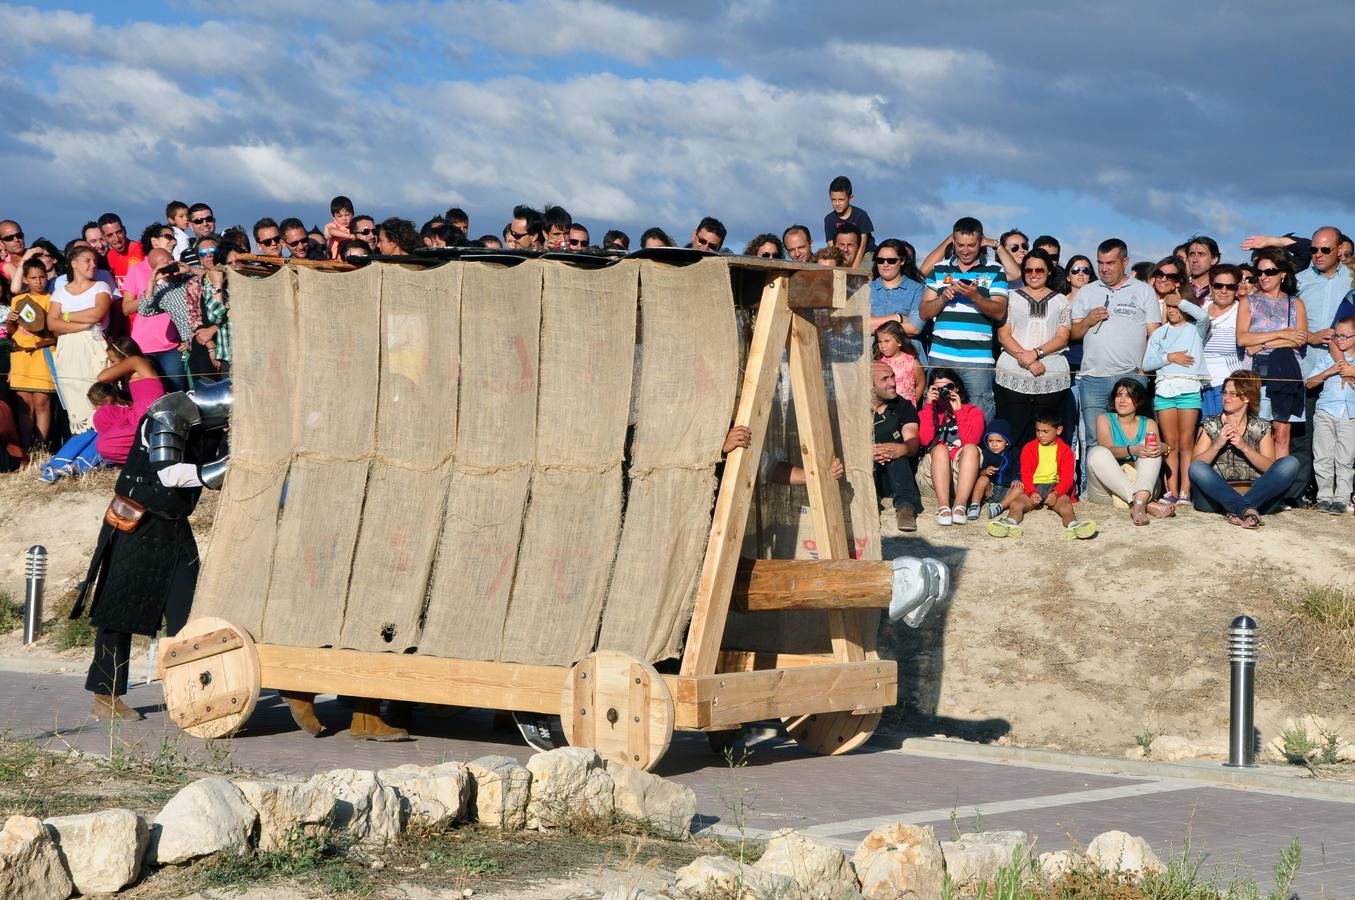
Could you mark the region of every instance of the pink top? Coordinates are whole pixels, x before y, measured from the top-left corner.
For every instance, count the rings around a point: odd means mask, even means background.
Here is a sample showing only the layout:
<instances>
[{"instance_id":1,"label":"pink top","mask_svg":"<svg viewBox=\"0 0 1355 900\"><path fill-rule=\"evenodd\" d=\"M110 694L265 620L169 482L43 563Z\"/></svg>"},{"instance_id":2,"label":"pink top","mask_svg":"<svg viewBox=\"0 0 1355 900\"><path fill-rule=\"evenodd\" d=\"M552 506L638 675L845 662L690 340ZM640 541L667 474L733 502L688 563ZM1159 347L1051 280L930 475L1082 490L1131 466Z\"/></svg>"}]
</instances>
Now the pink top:
<instances>
[{"instance_id":1,"label":"pink top","mask_svg":"<svg viewBox=\"0 0 1355 900\"><path fill-rule=\"evenodd\" d=\"M896 387L898 394L912 401L917 392L917 387L913 365L917 357L905 350L901 350L894 357L881 356L881 360L887 364L894 373Z\"/></svg>"},{"instance_id":2,"label":"pink top","mask_svg":"<svg viewBox=\"0 0 1355 900\"><path fill-rule=\"evenodd\" d=\"M138 424L151 404L166 393L159 379L143 378L130 383L129 389L133 400L131 407L109 404L101 407L94 411L93 426L97 433L96 448L104 460L121 465L125 463L133 442Z\"/></svg>"},{"instance_id":3,"label":"pink top","mask_svg":"<svg viewBox=\"0 0 1355 900\"><path fill-rule=\"evenodd\" d=\"M178 333L168 313L161 313L149 316L137 315L131 318L130 336L145 354L157 353L175 349L179 344ZM153 273L149 263L144 261L130 268L123 283L123 294L141 297L148 288Z\"/></svg>"}]
</instances>

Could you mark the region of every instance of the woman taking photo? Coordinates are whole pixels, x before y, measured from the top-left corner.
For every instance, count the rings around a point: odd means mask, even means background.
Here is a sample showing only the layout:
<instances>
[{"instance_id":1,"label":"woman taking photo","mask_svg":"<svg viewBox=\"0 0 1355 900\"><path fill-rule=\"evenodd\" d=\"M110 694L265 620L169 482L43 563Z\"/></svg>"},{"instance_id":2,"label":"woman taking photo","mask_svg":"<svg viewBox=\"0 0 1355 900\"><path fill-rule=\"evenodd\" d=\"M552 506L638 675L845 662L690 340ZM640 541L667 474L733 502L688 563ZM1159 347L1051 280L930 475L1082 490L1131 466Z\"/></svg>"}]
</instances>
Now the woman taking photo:
<instances>
[{"instance_id":1,"label":"woman taking photo","mask_svg":"<svg viewBox=\"0 0 1355 900\"><path fill-rule=\"evenodd\" d=\"M74 248L68 257L69 279L54 289L48 311L48 329L59 338L53 354L60 397L67 411L71 434L79 434L91 427L94 408L86 395L107 361L104 333L112 303L111 291L105 282L95 279L97 255L92 247L84 245Z\"/></svg>"},{"instance_id":2,"label":"woman taking photo","mask_svg":"<svg viewBox=\"0 0 1355 900\"><path fill-rule=\"evenodd\" d=\"M1193 505L1200 512L1223 512L1230 523L1252 530L1261 524L1260 516L1290 488L1299 471L1299 463L1292 457L1277 457L1271 423L1257 415L1261 402L1261 380L1254 372L1239 370L1226 379L1222 390L1223 414L1207 417L1202 421L1190 472L1194 495Z\"/></svg>"},{"instance_id":3,"label":"woman taking photo","mask_svg":"<svg viewBox=\"0 0 1355 900\"><path fill-rule=\"evenodd\" d=\"M1153 501L1152 497L1168 447L1160 438L1157 425L1147 413L1148 397L1146 390L1135 378L1123 378L1114 385L1111 399L1112 411L1100 415L1097 421L1097 443L1088 453L1087 464L1091 483L1129 503L1131 520L1137 526L1148 525L1148 514L1162 518L1174 515L1174 507ZM1132 484L1122 467L1126 462L1134 465L1134 480Z\"/></svg>"},{"instance_id":4,"label":"woman taking photo","mask_svg":"<svg viewBox=\"0 0 1355 900\"><path fill-rule=\"evenodd\" d=\"M938 501L937 524L945 526L979 519L981 498L971 498L978 479L981 457L979 445L984 433L984 418L981 410L968 402L967 391L957 372L949 368L933 369L919 416L919 441L926 459L925 465L920 462L919 473L925 484L930 481Z\"/></svg>"},{"instance_id":5,"label":"woman taking photo","mask_svg":"<svg viewBox=\"0 0 1355 900\"><path fill-rule=\"evenodd\" d=\"M1071 332L1071 304L1065 296L1052 290L1047 284L1054 268L1052 259L1044 250L1036 249L1025 253L1022 269L1024 285L1010 292L1007 317L996 333L1003 350L996 363L994 392L998 418L1008 421L1015 447L1022 448L1035 438L1035 420L1040 411L1048 411L1065 419L1071 382L1069 366L1061 351L1067 347Z\"/></svg>"},{"instance_id":6,"label":"woman taking photo","mask_svg":"<svg viewBox=\"0 0 1355 900\"><path fill-rule=\"evenodd\" d=\"M1304 422L1305 400L1301 362L1306 348L1308 325L1305 304L1297 296L1297 285L1294 268L1283 249L1267 248L1255 253L1258 276L1258 288L1240 303L1236 321L1237 342L1252 358L1252 369L1260 377L1262 385L1257 416L1271 423L1276 458L1288 457L1292 424Z\"/></svg>"},{"instance_id":7,"label":"woman taking photo","mask_svg":"<svg viewBox=\"0 0 1355 900\"><path fill-rule=\"evenodd\" d=\"M1233 371L1250 368L1250 359L1237 345L1237 316L1243 296L1244 268L1222 263L1211 270L1212 289L1206 311L1209 317L1207 337L1204 347L1204 359L1209 381L1202 389L1202 416L1220 415L1223 410L1221 396L1223 382Z\"/></svg>"}]
</instances>

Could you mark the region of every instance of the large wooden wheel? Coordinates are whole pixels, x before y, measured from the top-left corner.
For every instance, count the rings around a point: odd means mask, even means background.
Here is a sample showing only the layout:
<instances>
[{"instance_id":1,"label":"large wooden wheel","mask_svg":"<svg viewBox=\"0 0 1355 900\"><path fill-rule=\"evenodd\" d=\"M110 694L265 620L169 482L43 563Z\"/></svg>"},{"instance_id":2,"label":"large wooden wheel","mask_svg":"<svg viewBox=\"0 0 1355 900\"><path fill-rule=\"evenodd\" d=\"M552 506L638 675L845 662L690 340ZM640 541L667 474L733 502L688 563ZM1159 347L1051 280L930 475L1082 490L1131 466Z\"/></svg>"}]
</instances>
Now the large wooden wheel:
<instances>
[{"instance_id":1,"label":"large wooden wheel","mask_svg":"<svg viewBox=\"0 0 1355 900\"><path fill-rule=\"evenodd\" d=\"M864 744L873 734L882 718L880 712L860 716L847 711L840 712L812 714L787 718L782 721L788 732L798 745L811 752L822 755L835 755L848 752Z\"/></svg>"},{"instance_id":2,"label":"large wooden wheel","mask_svg":"<svg viewBox=\"0 0 1355 900\"><path fill-rule=\"evenodd\" d=\"M174 637L161 642L158 665L167 710L172 721L189 734L205 739L225 737L237 732L253 713L261 688L260 662L253 640L245 631L220 618L202 617L191 621Z\"/></svg>"},{"instance_id":3,"label":"large wooden wheel","mask_svg":"<svg viewBox=\"0 0 1355 900\"><path fill-rule=\"evenodd\" d=\"M570 745L591 748L610 761L645 770L651 769L667 751L674 731L675 715L672 697L661 675L649 664L619 652L602 650L595 652L571 667L562 692L561 720L565 736Z\"/></svg>"}]
</instances>

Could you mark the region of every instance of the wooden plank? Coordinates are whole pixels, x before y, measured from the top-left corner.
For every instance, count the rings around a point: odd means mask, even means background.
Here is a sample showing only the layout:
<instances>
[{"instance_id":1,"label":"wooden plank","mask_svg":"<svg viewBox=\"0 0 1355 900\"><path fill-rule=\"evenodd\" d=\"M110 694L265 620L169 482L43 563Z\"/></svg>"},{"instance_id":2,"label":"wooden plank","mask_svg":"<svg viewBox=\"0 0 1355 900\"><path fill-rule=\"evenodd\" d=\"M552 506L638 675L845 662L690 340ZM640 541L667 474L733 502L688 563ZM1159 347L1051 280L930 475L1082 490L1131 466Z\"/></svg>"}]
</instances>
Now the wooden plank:
<instances>
[{"instance_id":1,"label":"wooden plank","mask_svg":"<svg viewBox=\"0 0 1355 900\"><path fill-rule=\"evenodd\" d=\"M840 486L831 472L835 452L820 353L818 331L809 313L793 313L790 329L789 368L804 470L818 555L821 560L840 560L850 558ZM866 655L862 633L862 617L858 613L833 610L828 613L834 656L840 662L864 660Z\"/></svg>"},{"instance_id":2,"label":"wooden plank","mask_svg":"<svg viewBox=\"0 0 1355 900\"><path fill-rule=\"evenodd\" d=\"M723 725L735 725L764 719L827 713L877 710L897 702L898 665L889 659L725 674L676 679L674 695L676 705L692 707L696 722L684 726L702 728Z\"/></svg>"},{"instance_id":3,"label":"wooden plank","mask_svg":"<svg viewBox=\"0 0 1355 900\"><path fill-rule=\"evenodd\" d=\"M816 265L815 269L795 271L791 276L788 287L788 303L793 310L824 309L841 309L846 305L845 274L839 274L837 270Z\"/></svg>"},{"instance_id":4,"label":"wooden plank","mask_svg":"<svg viewBox=\"0 0 1355 900\"><path fill-rule=\"evenodd\" d=\"M790 654L770 652L721 649L716 673L725 673L830 664L836 662L831 654Z\"/></svg>"},{"instance_id":5,"label":"wooden plank","mask_svg":"<svg viewBox=\"0 0 1355 900\"><path fill-rule=\"evenodd\" d=\"M744 559L740 562L733 593L734 603L741 612L750 612L789 609L887 609L892 597L892 565L889 561L846 559L818 560Z\"/></svg>"},{"instance_id":6,"label":"wooden plank","mask_svg":"<svg viewBox=\"0 0 1355 900\"><path fill-rule=\"evenodd\" d=\"M748 427L751 433L750 447L734 449L726 458L693 614L681 666L682 675L714 674L727 617L730 599L762 451L770 409L792 315L787 303L788 275L772 274L767 280L756 318L734 424Z\"/></svg>"},{"instance_id":7,"label":"wooden plank","mask_svg":"<svg viewBox=\"0 0 1355 900\"><path fill-rule=\"evenodd\" d=\"M200 636L175 640L161 650L166 669L225 653L243 646L243 639L233 628L226 628L212 631Z\"/></svg>"},{"instance_id":8,"label":"wooden plank","mask_svg":"<svg viewBox=\"0 0 1355 900\"><path fill-rule=\"evenodd\" d=\"M257 648L264 688L338 694L482 708L559 714L561 694L570 670L562 667L440 658L429 656L259 644Z\"/></svg>"},{"instance_id":9,"label":"wooden plank","mask_svg":"<svg viewBox=\"0 0 1355 900\"><path fill-rule=\"evenodd\" d=\"M858 268L836 267L830 268L814 263L801 263L787 259L769 259L751 256L732 255L719 258L732 269L753 270L765 272L801 272L816 269L841 272L854 276L868 279L872 277L871 269L864 267Z\"/></svg>"}]
</instances>

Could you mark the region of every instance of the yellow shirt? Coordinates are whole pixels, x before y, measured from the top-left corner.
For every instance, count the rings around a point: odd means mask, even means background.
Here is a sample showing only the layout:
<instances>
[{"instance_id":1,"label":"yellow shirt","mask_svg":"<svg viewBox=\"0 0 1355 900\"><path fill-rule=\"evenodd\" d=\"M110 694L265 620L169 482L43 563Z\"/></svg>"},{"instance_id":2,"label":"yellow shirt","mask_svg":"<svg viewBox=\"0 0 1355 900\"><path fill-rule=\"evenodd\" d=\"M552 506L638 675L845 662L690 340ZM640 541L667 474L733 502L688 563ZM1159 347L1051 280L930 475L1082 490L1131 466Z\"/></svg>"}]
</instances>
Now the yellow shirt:
<instances>
[{"instance_id":1,"label":"yellow shirt","mask_svg":"<svg viewBox=\"0 0 1355 900\"><path fill-rule=\"evenodd\" d=\"M1037 444L1038 459L1036 469L1033 478L1034 484L1056 484L1058 480L1058 466L1057 461L1058 445L1057 442L1049 445Z\"/></svg>"}]
</instances>

